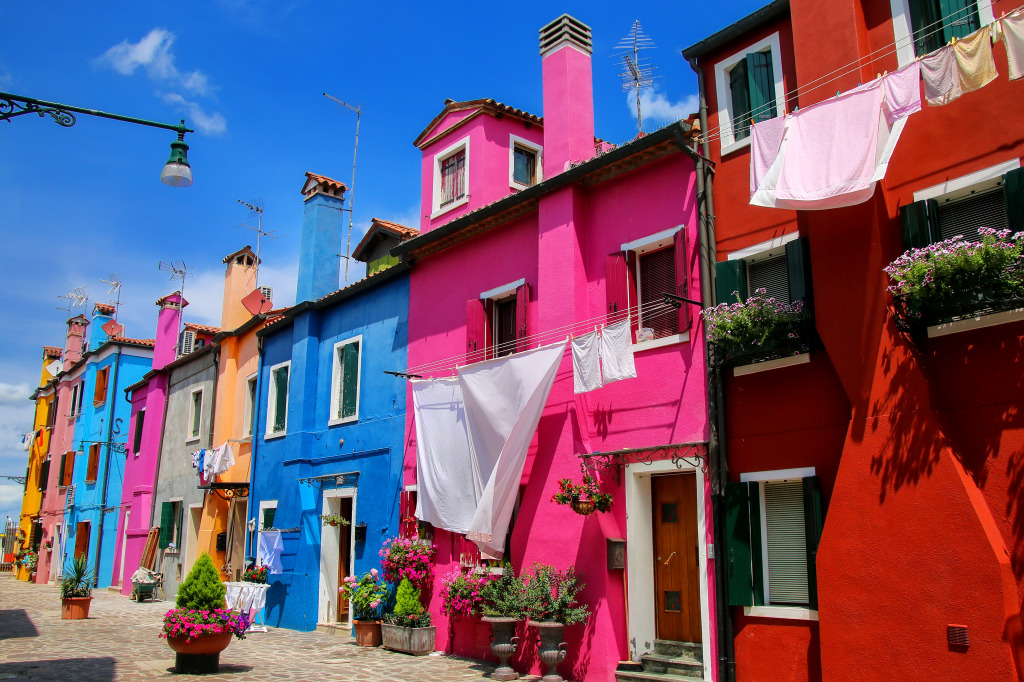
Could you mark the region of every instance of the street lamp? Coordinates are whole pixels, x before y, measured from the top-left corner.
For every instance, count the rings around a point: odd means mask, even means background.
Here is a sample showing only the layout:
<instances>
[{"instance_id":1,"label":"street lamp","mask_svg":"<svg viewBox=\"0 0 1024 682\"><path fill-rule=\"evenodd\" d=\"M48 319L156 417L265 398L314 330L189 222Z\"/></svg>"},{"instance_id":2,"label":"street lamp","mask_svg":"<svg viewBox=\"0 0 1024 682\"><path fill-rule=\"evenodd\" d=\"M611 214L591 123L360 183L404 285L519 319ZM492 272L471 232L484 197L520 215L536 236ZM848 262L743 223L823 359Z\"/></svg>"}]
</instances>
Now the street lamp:
<instances>
[{"instance_id":1,"label":"street lamp","mask_svg":"<svg viewBox=\"0 0 1024 682\"><path fill-rule=\"evenodd\" d=\"M161 182L174 187L189 187L193 182L191 169L187 159L188 146L184 141L184 135L195 131L186 127L182 118L180 125L167 124L83 108L0 92L0 121L8 121L17 116L34 113L42 117L48 114L59 126L72 127L77 122L74 113L78 113L175 131L178 138L171 143L171 154L161 174Z\"/></svg>"}]
</instances>

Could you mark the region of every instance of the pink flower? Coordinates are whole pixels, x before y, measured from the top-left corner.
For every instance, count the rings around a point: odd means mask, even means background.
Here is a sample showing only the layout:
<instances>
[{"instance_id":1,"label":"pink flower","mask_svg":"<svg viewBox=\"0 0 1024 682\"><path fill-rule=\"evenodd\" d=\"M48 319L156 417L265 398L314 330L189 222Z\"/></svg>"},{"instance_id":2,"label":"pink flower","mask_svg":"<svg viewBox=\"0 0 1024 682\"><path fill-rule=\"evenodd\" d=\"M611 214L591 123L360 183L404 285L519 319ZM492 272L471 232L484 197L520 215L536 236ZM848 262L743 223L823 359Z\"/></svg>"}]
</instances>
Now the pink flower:
<instances>
[{"instance_id":1,"label":"pink flower","mask_svg":"<svg viewBox=\"0 0 1024 682\"><path fill-rule=\"evenodd\" d=\"M372 568L370 572L371 576L375 579L377 578L379 574L378 569L374 568Z\"/></svg>"}]
</instances>

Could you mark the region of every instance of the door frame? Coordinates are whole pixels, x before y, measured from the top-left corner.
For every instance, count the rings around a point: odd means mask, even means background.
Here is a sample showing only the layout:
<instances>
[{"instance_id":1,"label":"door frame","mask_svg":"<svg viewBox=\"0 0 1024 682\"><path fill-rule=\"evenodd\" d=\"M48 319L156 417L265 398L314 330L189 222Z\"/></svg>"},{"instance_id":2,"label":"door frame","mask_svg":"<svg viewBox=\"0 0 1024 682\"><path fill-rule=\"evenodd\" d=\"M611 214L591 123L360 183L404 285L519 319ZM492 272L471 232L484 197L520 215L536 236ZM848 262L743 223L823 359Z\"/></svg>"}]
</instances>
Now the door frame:
<instances>
[{"instance_id":1,"label":"door frame","mask_svg":"<svg viewBox=\"0 0 1024 682\"><path fill-rule=\"evenodd\" d=\"M653 652L656 635L656 598L654 586L654 554L651 476L661 474L693 474L696 478L698 549L698 564L704 679L711 681L712 661L712 634L708 581L707 545L709 541L706 520L705 476L700 468L683 462L678 466L670 460L660 460L647 464L637 463L625 465L624 479L627 520L626 524L627 576L629 643L629 653L632 660L639 661L642 654Z\"/></svg>"},{"instance_id":2,"label":"door frame","mask_svg":"<svg viewBox=\"0 0 1024 682\"><path fill-rule=\"evenodd\" d=\"M341 532L348 531L350 547L349 575L355 575L355 544L354 533L357 510L357 489L352 487L323 490L322 514L337 514L340 510L340 499L351 498L352 508L350 524L346 526L320 526L320 545L318 603L317 623L332 623L337 610L338 590L338 560Z\"/></svg>"}]
</instances>

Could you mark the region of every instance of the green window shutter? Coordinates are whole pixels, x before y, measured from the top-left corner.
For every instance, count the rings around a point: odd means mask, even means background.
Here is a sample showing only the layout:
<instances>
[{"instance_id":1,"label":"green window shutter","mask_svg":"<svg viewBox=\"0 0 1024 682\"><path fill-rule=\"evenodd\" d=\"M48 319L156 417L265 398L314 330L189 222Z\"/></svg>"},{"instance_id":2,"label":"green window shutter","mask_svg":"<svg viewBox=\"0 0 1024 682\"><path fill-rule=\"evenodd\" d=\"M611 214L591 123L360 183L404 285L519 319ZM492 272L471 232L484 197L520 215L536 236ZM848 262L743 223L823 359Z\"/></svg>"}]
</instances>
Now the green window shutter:
<instances>
[{"instance_id":1,"label":"green window shutter","mask_svg":"<svg viewBox=\"0 0 1024 682\"><path fill-rule=\"evenodd\" d=\"M937 233L937 226L936 222L938 207L937 202L933 199L927 199L907 205L901 206L899 213L902 226L904 249L923 248L935 241L934 237Z\"/></svg>"},{"instance_id":2,"label":"green window shutter","mask_svg":"<svg viewBox=\"0 0 1024 682\"><path fill-rule=\"evenodd\" d=\"M740 301L744 301L748 298L747 285L747 274L744 260L729 260L715 263L717 304L726 303L731 304L737 302L737 292Z\"/></svg>"},{"instance_id":3,"label":"green window shutter","mask_svg":"<svg viewBox=\"0 0 1024 682\"><path fill-rule=\"evenodd\" d=\"M749 483L725 483L725 542L728 597L730 605L750 606L754 605L754 582L752 568L752 548Z\"/></svg>"},{"instance_id":4,"label":"green window shutter","mask_svg":"<svg viewBox=\"0 0 1024 682\"><path fill-rule=\"evenodd\" d=\"M817 610L816 565L816 554L818 545L823 528L823 515L821 506L819 481L817 477L803 478L803 493L807 555L808 588L809 596L809 608Z\"/></svg>"},{"instance_id":5,"label":"green window shutter","mask_svg":"<svg viewBox=\"0 0 1024 682\"><path fill-rule=\"evenodd\" d=\"M1004 196L1006 208L1007 223L1012 232L1024 230L1024 167L1010 171L1002 176Z\"/></svg>"},{"instance_id":6,"label":"green window shutter","mask_svg":"<svg viewBox=\"0 0 1024 682\"><path fill-rule=\"evenodd\" d=\"M66 453L61 455L58 478L57 480L58 486L64 486L65 470L67 454Z\"/></svg>"},{"instance_id":7,"label":"green window shutter","mask_svg":"<svg viewBox=\"0 0 1024 682\"><path fill-rule=\"evenodd\" d=\"M263 509L262 529L274 528L274 521L276 513L276 508L272 507L267 507Z\"/></svg>"},{"instance_id":8,"label":"green window shutter","mask_svg":"<svg viewBox=\"0 0 1024 682\"><path fill-rule=\"evenodd\" d=\"M911 26L916 56L922 56L939 48L947 41L943 40L943 31L936 31L936 25L941 19L940 8L937 0L908 0L911 18Z\"/></svg>"},{"instance_id":9,"label":"green window shutter","mask_svg":"<svg viewBox=\"0 0 1024 682\"><path fill-rule=\"evenodd\" d=\"M942 38L944 44L949 42L953 37L964 38L980 28L980 24L975 0L939 0L938 4L943 22Z\"/></svg>"},{"instance_id":10,"label":"green window shutter","mask_svg":"<svg viewBox=\"0 0 1024 682\"><path fill-rule=\"evenodd\" d=\"M758 122L776 117L775 84L771 51L756 52L746 55L746 68L748 85L750 118Z\"/></svg>"},{"instance_id":11,"label":"green window shutter","mask_svg":"<svg viewBox=\"0 0 1024 682\"><path fill-rule=\"evenodd\" d=\"M356 416L357 412L359 365L359 356L360 350L358 341L342 346L341 418Z\"/></svg>"},{"instance_id":12,"label":"green window shutter","mask_svg":"<svg viewBox=\"0 0 1024 682\"><path fill-rule=\"evenodd\" d=\"M733 132L734 140L744 139L749 136L751 113L749 86L747 74L747 62L743 60L736 64L729 72L732 113Z\"/></svg>"},{"instance_id":13,"label":"green window shutter","mask_svg":"<svg viewBox=\"0 0 1024 682\"><path fill-rule=\"evenodd\" d=\"M812 302L812 289L809 241L808 237L801 237L786 244L786 256L788 272L790 303L803 300L806 307L810 307Z\"/></svg>"},{"instance_id":14,"label":"green window shutter","mask_svg":"<svg viewBox=\"0 0 1024 682\"><path fill-rule=\"evenodd\" d=\"M170 502L163 502L161 506L161 516L159 538L158 546L162 549L167 548L171 542L173 537L174 515L174 504Z\"/></svg>"},{"instance_id":15,"label":"green window shutter","mask_svg":"<svg viewBox=\"0 0 1024 682\"><path fill-rule=\"evenodd\" d=\"M278 369L274 372L275 390L275 408L273 429L274 433L285 430L287 413L288 399L288 379L289 367L285 366Z\"/></svg>"},{"instance_id":16,"label":"green window shutter","mask_svg":"<svg viewBox=\"0 0 1024 682\"><path fill-rule=\"evenodd\" d=\"M789 481L768 481L763 484L766 535L765 539L768 561L768 601L773 604L805 605L809 603L806 525L803 484L801 480Z\"/></svg>"}]
</instances>

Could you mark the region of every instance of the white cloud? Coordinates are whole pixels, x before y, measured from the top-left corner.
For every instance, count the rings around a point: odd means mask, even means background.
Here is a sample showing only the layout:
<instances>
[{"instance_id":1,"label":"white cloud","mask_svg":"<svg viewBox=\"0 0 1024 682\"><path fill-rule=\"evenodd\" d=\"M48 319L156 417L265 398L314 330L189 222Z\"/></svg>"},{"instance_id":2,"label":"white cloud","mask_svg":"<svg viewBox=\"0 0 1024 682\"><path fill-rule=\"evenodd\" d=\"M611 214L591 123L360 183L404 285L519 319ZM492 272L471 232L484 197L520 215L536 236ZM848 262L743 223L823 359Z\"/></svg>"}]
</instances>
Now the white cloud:
<instances>
[{"instance_id":1,"label":"white cloud","mask_svg":"<svg viewBox=\"0 0 1024 682\"><path fill-rule=\"evenodd\" d=\"M23 496L23 491L22 487L15 484L6 484L0 484L0 509L9 508L18 505L19 507Z\"/></svg>"},{"instance_id":2,"label":"white cloud","mask_svg":"<svg viewBox=\"0 0 1024 682\"><path fill-rule=\"evenodd\" d=\"M198 132L213 135L222 134L226 129L226 120L219 112L207 113L198 102L188 100L176 93L165 93L160 96L167 103L177 105L180 110L184 111L192 124Z\"/></svg>"},{"instance_id":3,"label":"white cloud","mask_svg":"<svg viewBox=\"0 0 1024 682\"><path fill-rule=\"evenodd\" d=\"M29 397L32 393L32 388L27 383L15 384L0 382L0 405L27 405Z\"/></svg>"},{"instance_id":4,"label":"white cloud","mask_svg":"<svg viewBox=\"0 0 1024 682\"><path fill-rule=\"evenodd\" d=\"M667 124L684 119L698 110L698 95L689 95L673 103L664 93L658 91L658 86L641 90L640 98L641 104L641 113L644 120ZM632 117L636 116L636 100L635 91L627 92L626 103Z\"/></svg>"}]
</instances>

